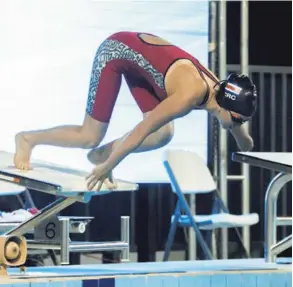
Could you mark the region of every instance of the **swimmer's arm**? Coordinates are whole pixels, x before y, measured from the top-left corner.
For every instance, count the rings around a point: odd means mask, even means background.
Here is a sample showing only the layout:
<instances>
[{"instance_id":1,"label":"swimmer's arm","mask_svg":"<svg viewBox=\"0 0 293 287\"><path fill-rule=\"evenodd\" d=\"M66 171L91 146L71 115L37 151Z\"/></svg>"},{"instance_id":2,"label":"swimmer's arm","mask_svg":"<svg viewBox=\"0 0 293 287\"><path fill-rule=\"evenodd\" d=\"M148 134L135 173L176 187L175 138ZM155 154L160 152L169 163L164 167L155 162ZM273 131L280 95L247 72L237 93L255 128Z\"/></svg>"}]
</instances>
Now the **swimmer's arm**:
<instances>
[{"instance_id":1,"label":"swimmer's arm","mask_svg":"<svg viewBox=\"0 0 293 287\"><path fill-rule=\"evenodd\" d=\"M243 151L250 151L253 149L254 143L252 138L249 134L248 132L243 125L236 125L231 128L230 127L230 131L237 143L240 150Z\"/></svg>"},{"instance_id":2,"label":"swimmer's arm","mask_svg":"<svg viewBox=\"0 0 293 287\"><path fill-rule=\"evenodd\" d=\"M169 122L176 118L179 118L189 113L192 109L194 102L191 97L187 97L174 95L169 97L158 105L153 111L149 113L147 117L141 122L129 133L125 137L122 141L116 148L109 157L104 163L108 169L112 170L116 166L128 155L133 152L136 148L140 146L147 137L148 136L156 131Z\"/></svg>"}]
</instances>

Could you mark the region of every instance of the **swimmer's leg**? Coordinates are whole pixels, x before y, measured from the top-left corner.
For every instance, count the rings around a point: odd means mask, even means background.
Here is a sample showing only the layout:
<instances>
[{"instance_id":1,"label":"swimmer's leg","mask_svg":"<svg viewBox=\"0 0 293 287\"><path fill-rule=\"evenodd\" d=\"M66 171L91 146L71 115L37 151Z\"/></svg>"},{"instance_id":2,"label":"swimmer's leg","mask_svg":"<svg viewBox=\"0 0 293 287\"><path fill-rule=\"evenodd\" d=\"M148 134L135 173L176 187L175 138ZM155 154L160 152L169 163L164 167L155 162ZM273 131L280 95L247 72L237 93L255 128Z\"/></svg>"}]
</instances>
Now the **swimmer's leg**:
<instances>
[{"instance_id":1,"label":"swimmer's leg","mask_svg":"<svg viewBox=\"0 0 293 287\"><path fill-rule=\"evenodd\" d=\"M144 118L160 103L158 99L154 97L151 90L147 87L140 83L136 85L129 78L125 78L130 89L132 94L141 110ZM149 151L158 149L166 145L170 142L173 137L174 131L174 125L172 121L161 128L157 131L147 137L143 142L133 153L137 153ZM112 152L121 142L125 137L125 136L99 147L92 150L88 153L88 159L91 163L96 164L104 162L109 156Z\"/></svg>"},{"instance_id":2,"label":"swimmer's leg","mask_svg":"<svg viewBox=\"0 0 293 287\"><path fill-rule=\"evenodd\" d=\"M84 120L82 125L64 125L42 130L22 132L16 135L16 151L14 161L15 166L20 169L28 169L31 153L34 147L38 145L47 145L72 148L81 148L90 149L98 146L103 139L107 130L112 113L120 88L122 75L115 67L116 60L106 62L108 50L99 48L94 60L90 83L86 113Z\"/></svg>"}]
</instances>

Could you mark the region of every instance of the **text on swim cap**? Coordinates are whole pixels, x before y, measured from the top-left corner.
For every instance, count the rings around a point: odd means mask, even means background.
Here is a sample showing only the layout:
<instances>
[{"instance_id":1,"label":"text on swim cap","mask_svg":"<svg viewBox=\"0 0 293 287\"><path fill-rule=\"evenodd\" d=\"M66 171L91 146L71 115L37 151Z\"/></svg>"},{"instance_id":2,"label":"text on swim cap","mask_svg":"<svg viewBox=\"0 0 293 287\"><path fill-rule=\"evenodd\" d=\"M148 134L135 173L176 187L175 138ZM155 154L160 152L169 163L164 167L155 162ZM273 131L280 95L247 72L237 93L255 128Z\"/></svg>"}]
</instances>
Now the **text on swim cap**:
<instances>
[{"instance_id":1,"label":"text on swim cap","mask_svg":"<svg viewBox=\"0 0 293 287\"><path fill-rule=\"evenodd\" d=\"M225 95L225 97L231 99L232 100L236 100L236 95L229 93L226 92Z\"/></svg>"}]
</instances>

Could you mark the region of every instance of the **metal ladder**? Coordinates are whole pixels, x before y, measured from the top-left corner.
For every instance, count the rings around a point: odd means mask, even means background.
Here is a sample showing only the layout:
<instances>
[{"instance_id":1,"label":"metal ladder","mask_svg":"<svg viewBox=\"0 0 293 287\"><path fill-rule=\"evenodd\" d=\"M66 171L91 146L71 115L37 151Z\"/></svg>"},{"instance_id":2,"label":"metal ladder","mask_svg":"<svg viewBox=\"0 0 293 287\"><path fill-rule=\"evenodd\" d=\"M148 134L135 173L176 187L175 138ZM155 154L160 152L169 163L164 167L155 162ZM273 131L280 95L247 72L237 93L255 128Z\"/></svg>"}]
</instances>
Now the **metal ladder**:
<instances>
[{"instance_id":1,"label":"metal ladder","mask_svg":"<svg viewBox=\"0 0 293 287\"><path fill-rule=\"evenodd\" d=\"M227 145L228 139L227 131L223 129L219 129L219 142L218 153L214 162L214 175L218 180L218 185L223 202L228 206L228 190L227 185L228 181L241 181L242 185L242 213L247 215L250 211L250 197L249 188L250 184L249 169L249 165L245 164L241 164L241 175L228 175L228 149ZM227 76L226 43L226 5L227 5L226 1L221 1L218 3L218 18L219 28L219 38L218 42L219 46L219 75L220 79L225 79ZM242 0L241 5L241 73L248 75L248 0ZM228 229L221 229L221 249L222 259L228 259ZM245 249L250 255L250 226L242 227L242 236ZM247 122L244 126L249 131L249 125ZM211 6L211 12L214 12L216 8ZM213 24L218 21L211 20ZM211 42L216 41L216 38L211 40ZM214 3L210 5L217 5Z\"/></svg>"}]
</instances>

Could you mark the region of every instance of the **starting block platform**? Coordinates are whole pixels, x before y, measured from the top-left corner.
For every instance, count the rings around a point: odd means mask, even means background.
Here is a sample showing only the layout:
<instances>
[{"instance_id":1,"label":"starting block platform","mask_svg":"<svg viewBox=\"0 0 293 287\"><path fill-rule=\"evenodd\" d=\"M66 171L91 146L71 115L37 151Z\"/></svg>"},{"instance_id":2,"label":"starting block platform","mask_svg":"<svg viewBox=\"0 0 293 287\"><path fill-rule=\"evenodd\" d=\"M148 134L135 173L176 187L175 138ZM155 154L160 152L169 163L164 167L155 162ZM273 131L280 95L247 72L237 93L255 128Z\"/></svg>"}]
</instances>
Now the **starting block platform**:
<instances>
[{"instance_id":1,"label":"starting block platform","mask_svg":"<svg viewBox=\"0 0 293 287\"><path fill-rule=\"evenodd\" d=\"M58 165L37 160L32 160L31 166L34 169L30 170L21 170L17 169L12 165L13 161L13 154L5 151L0 151L0 179L17 184L24 187L34 189L43 192L53 194L57 196L76 197L80 197L76 200L88 202L92 196L100 195L111 192L104 184L99 192L91 191L87 190L85 177L90 173L85 171L74 169L72 169ZM138 185L134 183L128 182L121 180L117 180L117 188L113 190L113 192L124 191L134 191L138 189ZM4 188L0 187L1 191Z\"/></svg>"},{"instance_id":2,"label":"starting block platform","mask_svg":"<svg viewBox=\"0 0 293 287\"><path fill-rule=\"evenodd\" d=\"M70 242L69 233L79 232L78 228L85 227L88 222L89 218L61 217L57 217L58 213L67 207L77 202L87 203L91 200L92 196L100 196L113 192L134 191L138 190L138 184L116 179L117 184L117 188L110 191L104 183L100 191L88 191L86 185L86 178L88 172L69 168L37 160L32 160L32 170L19 170L12 166L14 154L0 150L0 195L15 195L29 189L54 195L58 198L30 218L19 224L12 225L8 222L5 226L10 225L13 229L7 230L1 236L21 236L34 231L35 240L31 241L27 241L28 248L37 249L59 249L61 252L61 264L69 264L69 252L106 251L112 251L117 250L121 251L122 256L121 261L129 261L129 216L121 216L121 241L113 242Z\"/></svg>"}]
</instances>

